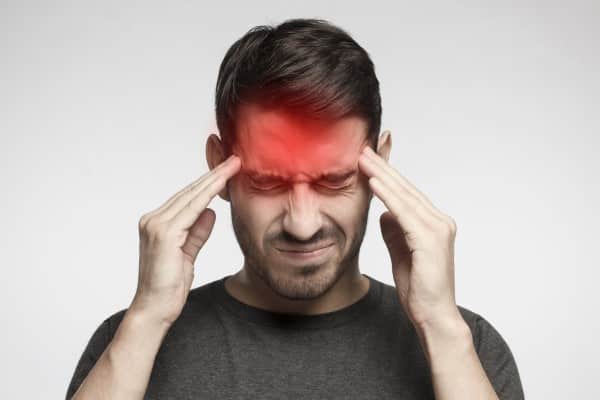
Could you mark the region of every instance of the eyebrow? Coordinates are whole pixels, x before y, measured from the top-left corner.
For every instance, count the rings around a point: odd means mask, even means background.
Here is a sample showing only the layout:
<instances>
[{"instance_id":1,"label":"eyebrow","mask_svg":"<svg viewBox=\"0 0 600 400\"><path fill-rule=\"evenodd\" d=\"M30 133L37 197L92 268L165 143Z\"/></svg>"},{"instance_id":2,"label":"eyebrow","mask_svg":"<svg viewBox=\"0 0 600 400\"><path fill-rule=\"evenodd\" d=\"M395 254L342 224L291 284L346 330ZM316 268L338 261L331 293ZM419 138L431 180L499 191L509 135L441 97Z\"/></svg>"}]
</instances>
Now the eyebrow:
<instances>
[{"instance_id":1,"label":"eyebrow","mask_svg":"<svg viewBox=\"0 0 600 400\"><path fill-rule=\"evenodd\" d=\"M315 180L320 181L340 182L345 180L351 177L356 174L357 170L353 169L349 170L336 171L318 174ZM249 169L244 171L250 178L258 182L262 181L277 180L287 181L289 179L276 173L265 172L261 172L254 170Z\"/></svg>"}]
</instances>

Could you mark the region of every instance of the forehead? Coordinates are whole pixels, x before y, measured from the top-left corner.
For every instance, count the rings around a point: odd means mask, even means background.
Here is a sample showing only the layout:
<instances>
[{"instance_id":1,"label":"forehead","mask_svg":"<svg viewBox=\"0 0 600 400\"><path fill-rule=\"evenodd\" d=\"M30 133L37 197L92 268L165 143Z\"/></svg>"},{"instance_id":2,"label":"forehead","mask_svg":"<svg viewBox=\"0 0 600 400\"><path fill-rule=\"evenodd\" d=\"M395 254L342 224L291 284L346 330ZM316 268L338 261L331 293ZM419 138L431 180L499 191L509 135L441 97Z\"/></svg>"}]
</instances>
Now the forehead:
<instances>
[{"instance_id":1,"label":"forehead","mask_svg":"<svg viewBox=\"0 0 600 400\"><path fill-rule=\"evenodd\" d=\"M275 174L286 177L291 177L301 175L310 177L319 175L325 172L335 172L356 168L357 160L367 138L367 128L365 119L353 116L328 122L314 120L283 110L268 109L252 104L241 107L238 116L238 133L236 147L241 158L243 169Z\"/></svg>"}]
</instances>

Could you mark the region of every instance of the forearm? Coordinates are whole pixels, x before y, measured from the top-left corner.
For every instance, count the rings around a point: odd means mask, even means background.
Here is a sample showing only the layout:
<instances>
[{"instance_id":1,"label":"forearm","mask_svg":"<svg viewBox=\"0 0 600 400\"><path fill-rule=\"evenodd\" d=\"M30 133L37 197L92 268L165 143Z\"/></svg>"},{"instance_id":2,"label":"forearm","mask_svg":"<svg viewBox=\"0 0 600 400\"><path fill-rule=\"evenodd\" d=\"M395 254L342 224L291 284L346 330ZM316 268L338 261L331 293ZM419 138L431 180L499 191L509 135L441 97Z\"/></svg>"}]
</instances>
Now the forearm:
<instances>
[{"instance_id":1,"label":"forearm","mask_svg":"<svg viewBox=\"0 0 600 400\"><path fill-rule=\"evenodd\" d=\"M142 399L146 391L156 355L168 330L168 325L153 322L139 312L135 312L130 309L126 313L117 330L114 337L82 383L72 399L78 400L87 399Z\"/></svg>"},{"instance_id":2,"label":"forearm","mask_svg":"<svg viewBox=\"0 0 600 400\"><path fill-rule=\"evenodd\" d=\"M457 315L448 317L445 321L441 321L433 326L422 326L417 328L417 332L429 363L431 372L434 391L436 400L472 399L483 400L498 400L498 397L483 368L474 346L471 332L467 324L457 310Z\"/></svg>"}]
</instances>

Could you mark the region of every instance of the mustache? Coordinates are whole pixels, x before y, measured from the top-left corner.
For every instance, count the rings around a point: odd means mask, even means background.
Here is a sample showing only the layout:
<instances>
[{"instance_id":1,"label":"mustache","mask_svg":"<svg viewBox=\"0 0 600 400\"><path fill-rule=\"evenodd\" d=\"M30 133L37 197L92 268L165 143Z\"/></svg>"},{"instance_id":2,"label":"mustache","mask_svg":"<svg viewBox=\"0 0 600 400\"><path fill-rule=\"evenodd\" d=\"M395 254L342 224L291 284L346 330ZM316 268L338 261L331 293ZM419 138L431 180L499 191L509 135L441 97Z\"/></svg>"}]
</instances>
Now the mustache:
<instances>
[{"instance_id":1,"label":"mustache","mask_svg":"<svg viewBox=\"0 0 600 400\"><path fill-rule=\"evenodd\" d=\"M311 238L303 240L304 239L300 239L286 231L281 232L273 241L277 246L310 246L317 245L328 242L336 242L336 237L334 233L329 234L324 230L320 230L311 237Z\"/></svg>"}]
</instances>

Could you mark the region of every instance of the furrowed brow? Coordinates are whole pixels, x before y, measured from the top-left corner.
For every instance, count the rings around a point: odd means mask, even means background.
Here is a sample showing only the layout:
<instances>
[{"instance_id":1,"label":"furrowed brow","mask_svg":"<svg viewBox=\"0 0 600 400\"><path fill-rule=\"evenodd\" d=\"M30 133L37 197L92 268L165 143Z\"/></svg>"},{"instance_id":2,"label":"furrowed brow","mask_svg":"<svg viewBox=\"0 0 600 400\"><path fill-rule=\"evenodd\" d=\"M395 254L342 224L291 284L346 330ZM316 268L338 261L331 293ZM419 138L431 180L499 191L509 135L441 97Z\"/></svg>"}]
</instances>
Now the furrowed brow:
<instances>
[{"instance_id":1,"label":"furrowed brow","mask_svg":"<svg viewBox=\"0 0 600 400\"><path fill-rule=\"evenodd\" d=\"M246 170L245 172L247 176L256 181L278 180L285 180L285 178L277 174L273 173L269 173L261 172L253 170Z\"/></svg>"},{"instance_id":2,"label":"furrowed brow","mask_svg":"<svg viewBox=\"0 0 600 400\"><path fill-rule=\"evenodd\" d=\"M347 170L324 173L317 175L315 180L322 181L340 182L345 180L353 176L358 172L355 168L351 170ZM286 181L290 179L280 175L276 173L269 173L261 172L254 170L246 170L245 173L252 179L256 181L262 181L275 180Z\"/></svg>"},{"instance_id":3,"label":"furrowed brow","mask_svg":"<svg viewBox=\"0 0 600 400\"><path fill-rule=\"evenodd\" d=\"M355 175L357 171L356 169L351 169L353 170L342 171L322 174L319 179L322 180L335 182L339 182L344 181L351 177Z\"/></svg>"}]
</instances>

